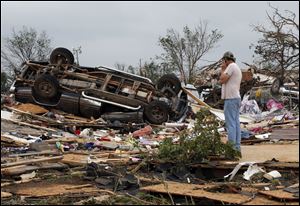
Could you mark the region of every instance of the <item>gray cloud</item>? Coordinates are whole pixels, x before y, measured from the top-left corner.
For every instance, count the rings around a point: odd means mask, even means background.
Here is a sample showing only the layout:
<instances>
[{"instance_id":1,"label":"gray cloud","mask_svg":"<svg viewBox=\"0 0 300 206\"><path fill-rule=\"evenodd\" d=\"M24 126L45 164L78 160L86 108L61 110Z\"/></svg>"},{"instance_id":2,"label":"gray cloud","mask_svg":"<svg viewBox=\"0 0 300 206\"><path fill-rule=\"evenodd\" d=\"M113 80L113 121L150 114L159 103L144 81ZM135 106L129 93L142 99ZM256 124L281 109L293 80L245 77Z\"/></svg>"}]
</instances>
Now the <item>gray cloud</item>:
<instances>
[{"instance_id":1,"label":"gray cloud","mask_svg":"<svg viewBox=\"0 0 300 206\"><path fill-rule=\"evenodd\" d=\"M62 46L71 49L82 45L82 53L80 57L80 64L87 66L101 65L112 66L117 62L137 66L140 59L147 60L163 52L158 45L158 38L166 34L167 29L173 28L181 32L184 25L192 27L199 23L200 19L209 21L209 29L217 28L225 35L217 47L203 58L216 61L227 50L233 51L237 57L239 64L242 60L251 63L253 51L249 50L249 45L256 42L260 37L258 33L252 31L251 24L266 23L266 11L271 11L267 2L204 2L171 2L88 2L59 2L9 2L1 1L1 39L11 34L12 28L21 29L23 25L34 28L40 31L45 30L51 39L54 47ZM275 1L270 3L281 11L290 10L297 14L299 19L299 3L295 1ZM208 62L201 62L204 66Z\"/></svg>"}]
</instances>

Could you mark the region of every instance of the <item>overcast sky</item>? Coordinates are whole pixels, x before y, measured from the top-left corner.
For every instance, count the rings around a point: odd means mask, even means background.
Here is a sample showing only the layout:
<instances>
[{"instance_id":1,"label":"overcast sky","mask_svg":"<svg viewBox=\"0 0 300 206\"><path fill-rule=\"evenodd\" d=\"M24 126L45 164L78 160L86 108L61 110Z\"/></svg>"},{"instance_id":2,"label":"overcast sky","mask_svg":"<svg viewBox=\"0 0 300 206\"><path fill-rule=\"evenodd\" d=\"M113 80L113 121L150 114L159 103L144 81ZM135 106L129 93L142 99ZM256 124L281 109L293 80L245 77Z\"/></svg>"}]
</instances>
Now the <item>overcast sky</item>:
<instances>
[{"instance_id":1,"label":"overcast sky","mask_svg":"<svg viewBox=\"0 0 300 206\"><path fill-rule=\"evenodd\" d=\"M99 65L113 67L117 62L126 65L139 66L139 59L146 61L162 53L162 49L158 45L159 37L165 36L168 29L172 28L181 32L185 25L193 28L202 20L207 20L209 29L219 29L224 36L218 44L218 47L210 51L203 59L215 61L219 59L225 51L229 50L234 53L241 68L246 66L240 62L252 62L253 51L249 49L249 45L256 42L260 36L250 25L261 23L266 25L266 11L272 12L267 1L251 2L228 2L184 1L180 2L176 1L156 2L145 1L137 2L88 2L84 1L68 2L55 1L51 2L25 2L11 2L1 1L1 39L11 35L12 29L19 30L24 26L31 27L39 31L45 31L51 39L53 47L65 47L71 50L81 45L83 53L79 55L80 64L86 66L95 66ZM280 11L289 10L295 13L299 19L299 1L269 1L273 7L277 7ZM200 65L206 65L209 63L201 60Z\"/></svg>"}]
</instances>

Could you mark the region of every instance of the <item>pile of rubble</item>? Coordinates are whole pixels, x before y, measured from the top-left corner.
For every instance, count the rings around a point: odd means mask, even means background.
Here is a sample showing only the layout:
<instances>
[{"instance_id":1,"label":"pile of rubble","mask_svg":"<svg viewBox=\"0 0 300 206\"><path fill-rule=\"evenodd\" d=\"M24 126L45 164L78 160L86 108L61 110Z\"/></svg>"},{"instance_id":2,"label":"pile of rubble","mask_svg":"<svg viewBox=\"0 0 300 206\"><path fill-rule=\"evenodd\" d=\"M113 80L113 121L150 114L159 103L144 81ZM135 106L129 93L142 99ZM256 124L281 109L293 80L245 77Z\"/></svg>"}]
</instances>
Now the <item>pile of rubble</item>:
<instances>
[{"instance_id":1,"label":"pile of rubble","mask_svg":"<svg viewBox=\"0 0 300 206\"><path fill-rule=\"evenodd\" d=\"M160 161L155 154L164 140L171 139L173 144L178 144L182 133L191 133L196 124L195 115L185 115L185 119L178 121L171 121L158 125L150 124L146 122L136 123L107 122L101 118L95 119L90 119L69 114L59 110L46 108L33 104L15 102L12 97L5 96L1 101L1 202L9 204L18 204L31 203L40 204L42 200L53 203L50 198L57 197L66 198L57 204L121 204L196 204L215 203L238 204L297 204L299 199L299 112L293 109L289 110L280 100L271 98L260 88L249 92L243 99L241 109L242 143L242 159L229 159L216 155L209 156L203 160L190 164ZM203 102L199 98L183 88L188 96L190 113L195 114L205 107L219 119L218 130L222 141L226 144L227 138L224 126L224 115L222 110L213 108Z\"/></svg>"},{"instance_id":2,"label":"pile of rubble","mask_svg":"<svg viewBox=\"0 0 300 206\"><path fill-rule=\"evenodd\" d=\"M284 81L281 77L278 77L279 71L275 70L274 71L259 69L254 65L250 65L246 63L244 63L247 67L242 70L242 80L240 88L241 98L250 93L252 94L249 99L255 99L263 111L267 102L267 101L273 98L282 103L290 110L299 108L295 108L299 103L299 70L287 70ZM219 98L221 98L221 85L217 83L220 73L220 61L219 61L210 65L203 67L196 76L194 83L203 101L207 102L207 103L216 108L223 109L223 101ZM256 96L252 95L256 93Z\"/></svg>"},{"instance_id":3,"label":"pile of rubble","mask_svg":"<svg viewBox=\"0 0 300 206\"><path fill-rule=\"evenodd\" d=\"M195 85L201 85L197 89L192 85L183 85L174 73L163 75L155 84L148 78L105 67L88 67L74 64L74 56L68 49L60 47L52 51L49 62L28 61L23 63L10 89L11 96L1 95L1 204L186 204L297 204L299 199L299 99L298 84L283 84L282 80L267 80L261 74L254 76L252 67L243 73L243 81L241 86L242 104L240 110L240 118L242 130L242 153L236 151L228 140L224 124L224 114L220 97L221 87L217 84L219 61L202 70L200 77L196 77Z\"/></svg>"}]
</instances>

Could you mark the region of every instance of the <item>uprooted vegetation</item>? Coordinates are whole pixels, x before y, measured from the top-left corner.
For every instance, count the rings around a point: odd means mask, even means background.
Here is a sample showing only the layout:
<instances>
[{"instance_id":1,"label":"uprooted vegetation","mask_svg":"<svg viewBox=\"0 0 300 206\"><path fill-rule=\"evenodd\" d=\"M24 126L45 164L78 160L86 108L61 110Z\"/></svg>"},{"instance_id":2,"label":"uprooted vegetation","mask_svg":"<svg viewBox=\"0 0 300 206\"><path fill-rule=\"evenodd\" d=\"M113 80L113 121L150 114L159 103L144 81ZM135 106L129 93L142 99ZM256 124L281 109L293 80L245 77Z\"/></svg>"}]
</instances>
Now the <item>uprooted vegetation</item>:
<instances>
[{"instance_id":1,"label":"uprooted vegetation","mask_svg":"<svg viewBox=\"0 0 300 206\"><path fill-rule=\"evenodd\" d=\"M227 159L233 159L241 156L239 151L235 150L231 142L223 143L221 140L220 132L219 134L218 129L219 122L213 114L211 114L209 110L202 108L196 115L196 121L195 126L193 131L184 130L181 134L179 139L178 144L174 144L171 138L167 138L163 141L159 147L158 155L158 159L165 161L169 161L182 164L197 163L202 162L206 160L211 156L216 156L223 157Z\"/></svg>"}]
</instances>

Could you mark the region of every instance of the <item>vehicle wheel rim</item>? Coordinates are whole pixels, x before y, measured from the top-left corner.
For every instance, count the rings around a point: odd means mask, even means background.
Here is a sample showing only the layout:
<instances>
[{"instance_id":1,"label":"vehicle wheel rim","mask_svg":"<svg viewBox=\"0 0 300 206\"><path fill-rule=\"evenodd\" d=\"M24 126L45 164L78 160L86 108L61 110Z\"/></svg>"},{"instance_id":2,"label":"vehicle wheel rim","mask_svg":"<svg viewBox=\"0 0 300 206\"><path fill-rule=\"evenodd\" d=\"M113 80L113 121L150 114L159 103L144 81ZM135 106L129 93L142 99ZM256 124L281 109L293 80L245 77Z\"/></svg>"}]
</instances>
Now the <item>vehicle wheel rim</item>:
<instances>
[{"instance_id":1,"label":"vehicle wheel rim","mask_svg":"<svg viewBox=\"0 0 300 206\"><path fill-rule=\"evenodd\" d=\"M63 64L67 62L67 61L65 57L61 55L58 55L57 58L57 63L59 64Z\"/></svg>"},{"instance_id":2,"label":"vehicle wheel rim","mask_svg":"<svg viewBox=\"0 0 300 206\"><path fill-rule=\"evenodd\" d=\"M164 118L164 112L158 107L154 107L152 111L152 115L155 119L160 120L160 119Z\"/></svg>"},{"instance_id":3,"label":"vehicle wheel rim","mask_svg":"<svg viewBox=\"0 0 300 206\"><path fill-rule=\"evenodd\" d=\"M168 82L167 81L164 85L164 87L170 88L170 89L174 90L175 88L175 87L172 83Z\"/></svg>"},{"instance_id":4,"label":"vehicle wheel rim","mask_svg":"<svg viewBox=\"0 0 300 206\"><path fill-rule=\"evenodd\" d=\"M48 95L52 93L53 92L53 88L51 84L48 82L44 82L39 85L39 90L44 93Z\"/></svg>"}]
</instances>

